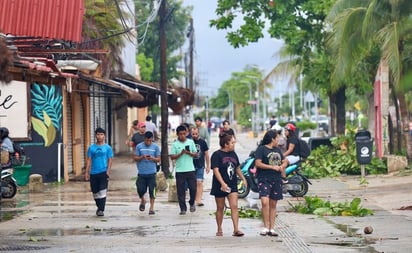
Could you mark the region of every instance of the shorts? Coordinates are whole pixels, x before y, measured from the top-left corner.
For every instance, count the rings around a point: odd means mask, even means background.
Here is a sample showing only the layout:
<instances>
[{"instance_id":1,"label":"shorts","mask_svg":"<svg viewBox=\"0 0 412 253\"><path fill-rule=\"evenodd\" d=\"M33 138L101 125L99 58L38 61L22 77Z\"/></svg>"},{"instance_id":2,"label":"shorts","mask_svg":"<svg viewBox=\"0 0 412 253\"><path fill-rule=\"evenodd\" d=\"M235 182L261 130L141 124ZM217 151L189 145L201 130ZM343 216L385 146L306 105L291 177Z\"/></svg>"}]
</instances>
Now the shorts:
<instances>
[{"instance_id":1,"label":"shorts","mask_svg":"<svg viewBox=\"0 0 412 253\"><path fill-rule=\"evenodd\" d=\"M286 157L287 161L288 159L289 165L296 163L300 160L300 157L298 156L290 155Z\"/></svg>"},{"instance_id":2,"label":"shorts","mask_svg":"<svg viewBox=\"0 0 412 253\"><path fill-rule=\"evenodd\" d=\"M148 187L149 189L149 195L151 199L154 199L156 195L156 173L152 174L138 174L138 179L137 177L136 184L137 192L140 198L142 198L147 191Z\"/></svg>"},{"instance_id":3,"label":"shorts","mask_svg":"<svg viewBox=\"0 0 412 253\"><path fill-rule=\"evenodd\" d=\"M273 200L279 200L283 199L282 183L281 180L277 180L262 178L258 178L258 185L259 197L268 197Z\"/></svg>"},{"instance_id":4,"label":"shorts","mask_svg":"<svg viewBox=\"0 0 412 253\"><path fill-rule=\"evenodd\" d=\"M203 181L204 177L204 174L205 168L203 167L199 168L196 168L196 177L197 181Z\"/></svg>"}]
</instances>

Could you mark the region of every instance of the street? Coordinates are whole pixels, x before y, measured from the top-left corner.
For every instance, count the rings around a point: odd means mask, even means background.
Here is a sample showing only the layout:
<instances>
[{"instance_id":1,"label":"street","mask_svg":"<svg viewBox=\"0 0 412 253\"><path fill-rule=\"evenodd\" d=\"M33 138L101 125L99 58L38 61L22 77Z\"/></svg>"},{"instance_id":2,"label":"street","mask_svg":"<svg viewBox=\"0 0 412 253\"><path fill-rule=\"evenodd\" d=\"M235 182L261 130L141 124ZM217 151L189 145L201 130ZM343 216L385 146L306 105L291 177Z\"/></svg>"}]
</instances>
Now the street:
<instances>
[{"instance_id":1,"label":"street","mask_svg":"<svg viewBox=\"0 0 412 253\"><path fill-rule=\"evenodd\" d=\"M291 206L303 200L303 198L294 198L287 194L279 203L276 227L280 237L265 237L258 235L262 225L261 219L240 218L240 229L245 233L245 237L237 238L232 236L232 223L229 216L224 218L223 225L223 237L215 237L216 227L214 216L215 205L214 200L209 194L212 174L206 175L203 199L206 206L198 207L196 212L181 216L177 202L168 202L168 191L158 192L155 204L156 215L148 215L148 210L141 213L138 209L139 201L135 186L136 169L130 155L115 156L104 217L96 217L94 204L88 182L72 181L63 185L53 184L45 185L43 193L29 193L27 187L20 187L19 192L13 200L2 200L0 230L0 252L24 252L28 251L47 252L159 252L250 252L256 250L260 252L409 252L412 247L412 212L408 210L397 210L402 207L411 206L412 200L411 175L401 176L393 175L367 176L368 186L359 185L359 177L351 176L313 180L307 196L316 196L333 201L350 201L355 197L360 197L362 201L361 205L374 211L375 215L363 217L337 216L319 217L312 215L304 215L288 211ZM256 147L257 139L248 137L247 133L239 133L237 137L236 151L241 161L245 159L250 151ZM259 200L255 194L250 194L248 198L239 200L239 206L247 208L259 206ZM213 133L211 140L211 152L218 149L217 133ZM374 232L368 236L363 233L364 226L373 226Z\"/></svg>"}]
</instances>

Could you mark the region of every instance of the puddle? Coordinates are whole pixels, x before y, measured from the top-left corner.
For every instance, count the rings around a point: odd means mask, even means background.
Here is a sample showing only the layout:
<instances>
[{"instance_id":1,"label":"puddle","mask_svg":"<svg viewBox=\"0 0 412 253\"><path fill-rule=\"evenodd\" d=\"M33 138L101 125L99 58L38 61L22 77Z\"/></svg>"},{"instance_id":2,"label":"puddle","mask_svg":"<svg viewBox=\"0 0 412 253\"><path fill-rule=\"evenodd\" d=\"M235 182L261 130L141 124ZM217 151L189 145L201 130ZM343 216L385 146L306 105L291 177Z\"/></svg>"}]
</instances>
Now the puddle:
<instances>
[{"instance_id":1,"label":"puddle","mask_svg":"<svg viewBox=\"0 0 412 253\"><path fill-rule=\"evenodd\" d=\"M343 224L334 224L335 227L346 234L346 235L350 237L358 236L360 235L355 232L358 231L358 229L356 228L352 228L351 226Z\"/></svg>"},{"instance_id":2,"label":"puddle","mask_svg":"<svg viewBox=\"0 0 412 253\"><path fill-rule=\"evenodd\" d=\"M111 228L107 229L99 228L86 227L83 229L37 229L24 231L20 231L20 235L25 235L31 237L55 236L62 236L85 235L103 235L107 236L114 235L123 235L128 234L140 236L144 236L148 234L153 234L149 230L149 228L145 228L141 227L131 229L129 228Z\"/></svg>"}]
</instances>

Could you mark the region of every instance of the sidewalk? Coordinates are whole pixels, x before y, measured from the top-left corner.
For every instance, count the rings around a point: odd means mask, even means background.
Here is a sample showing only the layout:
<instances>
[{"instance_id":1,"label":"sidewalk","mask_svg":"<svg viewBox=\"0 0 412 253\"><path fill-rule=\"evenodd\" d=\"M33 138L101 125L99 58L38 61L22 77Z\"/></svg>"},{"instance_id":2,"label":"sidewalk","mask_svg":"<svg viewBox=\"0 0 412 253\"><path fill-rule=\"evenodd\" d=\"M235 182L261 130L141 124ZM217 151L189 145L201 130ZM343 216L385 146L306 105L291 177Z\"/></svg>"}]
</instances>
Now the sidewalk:
<instances>
[{"instance_id":1,"label":"sidewalk","mask_svg":"<svg viewBox=\"0 0 412 253\"><path fill-rule=\"evenodd\" d=\"M168 202L168 191L159 192L155 204L156 215L149 217L147 205L145 213L138 211L139 201L134 183L136 170L130 156L119 156L114 159L113 170L109 187L107 206L104 217L95 217L95 206L89 188L88 182L70 182L64 185L46 185L44 193L28 193L27 188L22 187L15 199L2 203L0 230L0 252L21 252L32 250L39 252L160 252L249 252L253 251L266 252L409 252L412 247L411 218L412 211L395 210L403 206L409 206L412 202L410 183L412 176L367 176L368 187L359 186L359 177L343 177L336 179L326 178L312 181L308 194L333 201L350 201L355 197L361 197L363 206L374 210L376 215L364 217L319 217L288 212L290 205L302 200L285 194L284 199L279 202L276 227L279 234L278 238L258 236L262 225L261 219L240 218L240 228L246 235L241 238L232 237L232 221L226 216L223 222L224 237L215 237L216 225L214 217L215 205L214 199L209 195L212 173L207 175L205 180L204 199L205 206L197 208L196 212L180 216L177 202ZM249 138L247 134L239 133L237 137L236 151L243 162L249 152L256 147L257 138ZM250 207L260 202L254 193L248 199L239 199L239 206ZM216 133L211 138L211 153L219 148ZM363 228L369 224L375 229L371 235L363 235Z\"/></svg>"}]
</instances>

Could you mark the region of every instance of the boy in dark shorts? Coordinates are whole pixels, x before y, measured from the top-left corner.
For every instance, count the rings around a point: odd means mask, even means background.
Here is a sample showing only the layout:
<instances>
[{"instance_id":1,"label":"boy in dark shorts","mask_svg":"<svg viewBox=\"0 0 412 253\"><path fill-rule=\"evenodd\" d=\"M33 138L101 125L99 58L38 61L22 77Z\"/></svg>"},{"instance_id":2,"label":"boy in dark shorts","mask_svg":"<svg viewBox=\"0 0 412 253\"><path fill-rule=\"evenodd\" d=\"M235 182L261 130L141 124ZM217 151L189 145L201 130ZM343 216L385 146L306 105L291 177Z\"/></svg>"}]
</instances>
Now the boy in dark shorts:
<instances>
[{"instance_id":1,"label":"boy in dark shorts","mask_svg":"<svg viewBox=\"0 0 412 253\"><path fill-rule=\"evenodd\" d=\"M90 179L90 184L93 195L97 207L96 216L104 216L104 212L105 208L109 177L112 164L113 152L111 146L105 143L105 130L101 128L96 128L95 133L96 143L92 144L88 149L87 156L85 178L86 181Z\"/></svg>"},{"instance_id":2,"label":"boy in dark shorts","mask_svg":"<svg viewBox=\"0 0 412 253\"><path fill-rule=\"evenodd\" d=\"M153 142L153 132L146 132L144 135L144 141L138 144L135 151L134 160L136 161L137 171L137 177L136 184L137 192L141 200L139 207L139 211L145 211L145 207L146 201L144 196L149 188L150 205L149 210L149 215L155 215L154 207L154 203L156 194L156 181L157 163L160 162L160 149L158 145Z\"/></svg>"}]
</instances>

